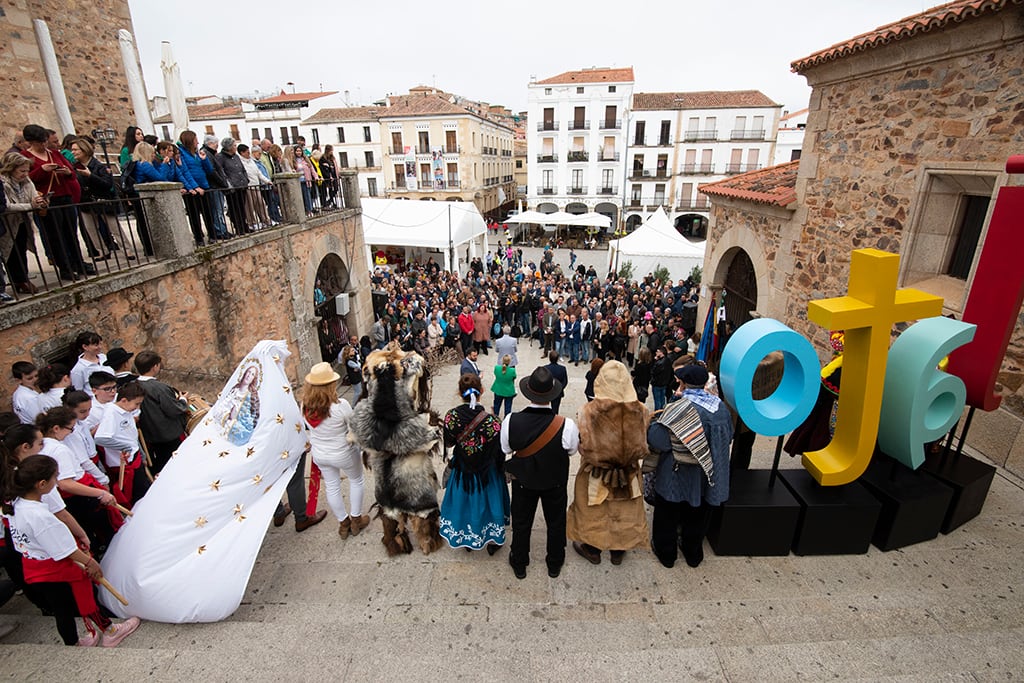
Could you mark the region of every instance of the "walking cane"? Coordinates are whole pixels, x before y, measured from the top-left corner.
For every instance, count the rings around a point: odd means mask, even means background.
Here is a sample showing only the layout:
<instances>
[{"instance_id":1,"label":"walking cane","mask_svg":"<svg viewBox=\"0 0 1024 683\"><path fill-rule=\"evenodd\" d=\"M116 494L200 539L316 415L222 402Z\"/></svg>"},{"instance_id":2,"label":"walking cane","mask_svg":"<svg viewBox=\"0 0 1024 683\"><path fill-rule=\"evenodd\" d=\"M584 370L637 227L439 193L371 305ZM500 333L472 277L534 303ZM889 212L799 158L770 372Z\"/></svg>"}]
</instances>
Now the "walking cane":
<instances>
[{"instance_id":1,"label":"walking cane","mask_svg":"<svg viewBox=\"0 0 1024 683\"><path fill-rule=\"evenodd\" d=\"M126 456L124 452L122 452L121 457L118 484L119 489L123 492L124 490L124 482L126 465L125 458Z\"/></svg>"},{"instance_id":2,"label":"walking cane","mask_svg":"<svg viewBox=\"0 0 1024 683\"><path fill-rule=\"evenodd\" d=\"M101 578L95 581L105 588L109 592L124 606L128 606L128 602L109 582L106 578ZM76 561L75 563L84 570L86 566L81 563Z\"/></svg>"}]
</instances>

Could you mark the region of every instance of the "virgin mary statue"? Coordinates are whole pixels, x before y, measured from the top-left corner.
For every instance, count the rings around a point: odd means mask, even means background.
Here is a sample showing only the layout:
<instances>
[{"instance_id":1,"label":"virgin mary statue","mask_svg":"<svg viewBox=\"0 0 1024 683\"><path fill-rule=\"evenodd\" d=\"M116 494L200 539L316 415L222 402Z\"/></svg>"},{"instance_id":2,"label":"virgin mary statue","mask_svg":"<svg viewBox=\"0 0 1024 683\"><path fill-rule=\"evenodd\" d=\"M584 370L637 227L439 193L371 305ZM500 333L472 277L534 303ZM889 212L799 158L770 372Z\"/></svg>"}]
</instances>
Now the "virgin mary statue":
<instances>
[{"instance_id":1,"label":"virgin mary statue","mask_svg":"<svg viewBox=\"0 0 1024 683\"><path fill-rule=\"evenodd\" d=\"M143 619L171 623L219 621L231 615L240 603L273 512L308 443L308 435L282 364L289 353L284 341L261 341L238 365L214 406L181 446L112 541L102 563L104 575L129 603L126 608L102 590L102 602L118 616L137 616Z\"/></svg>"}]
</instances>

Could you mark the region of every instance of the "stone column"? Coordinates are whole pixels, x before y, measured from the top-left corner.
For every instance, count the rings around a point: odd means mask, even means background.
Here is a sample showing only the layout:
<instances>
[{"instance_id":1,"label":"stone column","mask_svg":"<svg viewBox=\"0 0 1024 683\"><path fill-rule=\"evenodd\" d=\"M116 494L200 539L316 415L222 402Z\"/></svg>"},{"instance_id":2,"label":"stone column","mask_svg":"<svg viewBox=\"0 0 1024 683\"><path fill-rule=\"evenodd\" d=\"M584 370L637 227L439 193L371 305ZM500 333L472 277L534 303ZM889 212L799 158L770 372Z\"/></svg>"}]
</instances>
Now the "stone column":
<instances>
[{"instance_id":1,"label":"stone column","mask_svg":"<svg viewBox=\"0 0 1024 683\"><path fill-rule=\"evenodd\" d=\"M137 124L147 134L155 134L155 128L150 114L148 98L145 85L141 72L133 36L130 32L121 28L118 32L118 39L127 81L128 88Z\"/></svg>"},{"instance_id":2,"label":"stone column","mask_svg":"<svg viewBox=\"0 0 1024 683\"><path fill-rule=\"evenodd\" d=\"M301 224L306 222L307 218L302 196L302 192L300 180L301 174L292 172L275 173L274 181L280 195L282 216L285 223L296 223Z\"/></svg>"},{"instance_id":3,"label":"stone column","mask_svg":"<svg viewBox=\"0 0 1024 683\"><path fill-rule=\"evenodd\" d=\"M39 19L34 19L33 24L42 63L49 87L60 130L63 135L76 133L68 103L58 62L47 23Z\"/></svg>"},{"instance_id":4,"label":"stone column","mask_svg":"<svg viewBox=\"0 0 1024 683\"><path fill-rule=\"evenodd\" d=\"M142 199L155 255L159 259L173 259L193 254L196 248L195 241L188 222L181 194L182 183L173 182L154 182L134 185Z\"/></svg>"},{"instance_id":5,"label":"stone column","mask_svg":"<svg viewBox=\"0 0 1024 683\"><path fill-rule=\"evenodd\" d=\"M361 208L358 178L358 173L352 169L338 171L344 208Z\"/></svg>"}]
</instances>

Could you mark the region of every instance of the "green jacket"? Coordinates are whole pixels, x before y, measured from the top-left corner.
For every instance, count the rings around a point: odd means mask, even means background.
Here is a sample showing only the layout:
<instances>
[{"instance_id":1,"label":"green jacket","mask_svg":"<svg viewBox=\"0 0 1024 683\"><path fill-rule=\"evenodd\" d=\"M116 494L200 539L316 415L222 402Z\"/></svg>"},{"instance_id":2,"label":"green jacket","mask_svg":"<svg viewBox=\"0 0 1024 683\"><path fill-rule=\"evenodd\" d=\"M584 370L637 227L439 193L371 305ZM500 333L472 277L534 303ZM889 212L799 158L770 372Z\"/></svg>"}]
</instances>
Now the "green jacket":
<instances>
[{"instance_id":1,"label":"green jacket","mask_svg":"<svg viewBox=\"0 0 1024 683\"><path fill-rule=\"evenodd\" d=\"M503 366L499 364L495 366L495 380L492 385L491 390L495 396L508 397L514 397L516 394L515 384L516 376L516 368L510 366L502 372Z\"/></svg>"}]
</instances>

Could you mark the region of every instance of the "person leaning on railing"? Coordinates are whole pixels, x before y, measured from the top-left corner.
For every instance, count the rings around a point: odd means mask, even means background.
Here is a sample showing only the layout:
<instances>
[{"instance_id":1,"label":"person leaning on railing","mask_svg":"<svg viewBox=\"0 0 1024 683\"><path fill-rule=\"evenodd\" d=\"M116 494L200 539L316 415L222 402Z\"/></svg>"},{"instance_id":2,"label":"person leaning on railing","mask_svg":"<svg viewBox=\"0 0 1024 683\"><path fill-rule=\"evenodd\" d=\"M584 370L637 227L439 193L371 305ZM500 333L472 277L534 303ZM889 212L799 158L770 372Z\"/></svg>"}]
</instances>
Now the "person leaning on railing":
<instances>
[{"instance_id":1,"label":"person leaning on railing","mask_svg":"<svg viewBox=\"0 0 1024 683\"><path fill-rule=\"evenodd\" d=\"M197 245L204 244L204 236L200 216L206 227L206 234L211 242L217 239L216 224L213 217L211 199L206 193L211 189L207 176L214 172L212 163L205 152L201 150L196 132L185 130L180 134L178 145L181 161L191 176L196 185L195 192L183 196L187 215Z\"/></svg>"},{"instance_id":2,"label":"person leaning on railing","mask_svg":"<svg viewBox=\"0 0 1024 683\"><path fill-rule=\"evenodd\" d=\"M116 207L113 203L106 205L96 203L114 199L114 184L112 175L105 165L94 157L94 146L88 139L78 138L71 143L71 149L79 182L82 188L82 205L79 214L91 257L97 260L108 260L111 251L117 247L109 229L105 216L110 207Z\"/></svg>"},{"instance_id":3,"label":"person leaning on railing","mask_svg":"<svg viewBox=\"0 0 1024 683\"><path fill-rule=\"evenodd\" d=\"M79 275L96 275L93 265L83 262L77 234L77 220L74 206L81 198L81 188L72 165L58 152L51 151L47 146L49 136L46 129L38 125L30 124L24 128L23 134L30 147L23 155L32 163L29 175L37 190L50 200L45 215L40 214L40 221L55 265L61 280L73 281Z\"/></svg>"},{"instance_id":4,"label":"person leaning on railing","mask_svg":"<svg viewBox=\"0 0 1024 683\"><path fill-rule=\"evenodd\" d=\"M45 208L47 204L45 197L37 192L29 177L30 161L19 153L7 152L0 164L0 182L6 203L6 210L0 217L0 221L4 228L0 242L0 247L5 263L7 272L16 290L22 293L33 294L37 291L35 286L30 282L28 272L27 253L30 243L35 251L33 224L30 217L32 211Z\"/></svg>"},{"instance_id":5,"label":"person leaning on railing","mask_svg":"<svg viewBox=\"0 0 1024 683\"><path fill-rule=\"evenodd\" d=\"M217 161L230 189L226 193L228 212L235 234L241 234L249 231L246 225L246 211L248 178L241 160L237 152L237 144L231 137L225 137L221 143L221 150L217 155Z\"/></svg>"}]
</instances>

